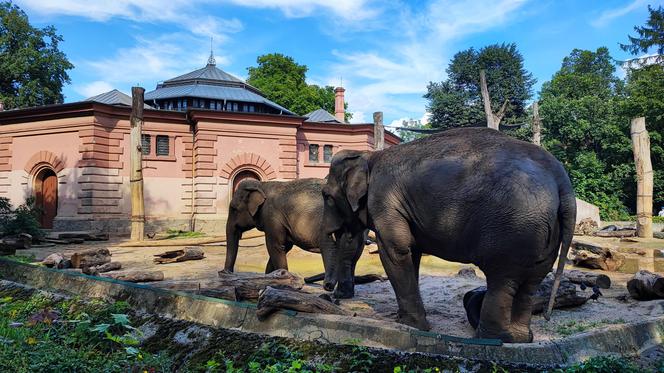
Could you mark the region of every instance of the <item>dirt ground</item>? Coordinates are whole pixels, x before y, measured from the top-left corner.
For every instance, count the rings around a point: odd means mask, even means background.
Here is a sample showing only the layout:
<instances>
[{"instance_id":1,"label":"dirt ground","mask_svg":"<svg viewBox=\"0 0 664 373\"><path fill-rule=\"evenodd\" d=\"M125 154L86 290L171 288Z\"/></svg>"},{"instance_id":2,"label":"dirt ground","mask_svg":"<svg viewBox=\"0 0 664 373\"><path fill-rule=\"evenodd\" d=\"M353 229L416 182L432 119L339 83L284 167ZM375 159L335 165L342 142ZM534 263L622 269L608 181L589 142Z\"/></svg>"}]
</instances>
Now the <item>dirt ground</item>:
<instances>
[{"instance_id":1,"label":"dirt ground","mask_svg":"<svg viewBox=\"0 0 664 373\"><path fill-rule=\"evenodd\" d=\"M555 310L551 321L547 322L540 316L534 315L532 325L536 342L558 338L614 324L630 322L664 315L664 300L638 302L628 297L625 285L631 274L615 272L603 272L612 278L612 289L602 290L603 296L596 301L590 300L583 306L561 310ZM464 337L473 337L474 333L466 318L462 302L463 296L467 291L485 284L482 272L477 269L478 278L457 278L456 274L463 264L449 262L430 256L422 257L420 287L427 312L427 316L435 332ZM121 247L123 241L94 242L77 245L61 245L45 248L34 248L20 253L34 255L39 260L54 252L64 252L67 256L78 250L100 246L110 248L114 261L122 262L123 270L136 270L157 269L163 271L166 279L197 279L214 278L223 266L226 248L223 242L198 245L205 251L206 259L157 266L152 260L154 254L183 247L185 243L196 243L173 239L173 246L147 247ZM388 281L356 286L356 298L340 302L342 307L354 311L357 315L386 320L395 320L397 308L394 293ZM242 239L235 271L248 272L263 272L267 261L267 253L263 238L253 231L254 238ZM289 270L304 277L323 272L320 255L306 252L295 247L288 255ZM369 245L358 263L357 274L384 274L378 255L369 253L376 250L376 245ZM643 243L648 248L664 247L664 239ZM307 285L304 290L314 293L324 292L319 285ZM583 291L577 290L589 297L592 293L590 289ZM622 246L638 246L642 244L633 242Z\"/></svg>"}]
</instances>

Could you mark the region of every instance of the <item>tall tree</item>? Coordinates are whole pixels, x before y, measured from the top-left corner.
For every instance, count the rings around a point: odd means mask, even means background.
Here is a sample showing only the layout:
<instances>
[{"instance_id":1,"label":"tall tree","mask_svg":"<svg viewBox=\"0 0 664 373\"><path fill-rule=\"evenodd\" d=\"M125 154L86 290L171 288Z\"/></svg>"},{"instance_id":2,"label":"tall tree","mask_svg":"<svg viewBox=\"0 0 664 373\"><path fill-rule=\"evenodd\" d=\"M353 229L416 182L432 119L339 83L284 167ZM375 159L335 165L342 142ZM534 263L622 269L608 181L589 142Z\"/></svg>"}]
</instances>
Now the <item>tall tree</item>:
<instances>
[{"instance_id":1,"label":"tall tree","mask_svg":"<svg viewBox=\"0 0 664 373\"><path fill-rule=\"evenodd\" d=\"M49 26L42 29L36 28L30 25L27 15L17 6L9 2L0 2L0 101L4 103L6 108L14 108L44 105L64 102L62 91L63 85L71 81L66 71L74 68L66 56L59 48L59 43L63 41L62 37L57 34L54 26Z\"/></svg>"},{"instance_id":2,"label":"tall tree","mask_svg":"<svg viewBox=\"0 0 664 373\"><path fill-rule=\"evenodd\" d=\"M648 53L653 47L656 51L655 61L660 64L664 64L664 9L661 5L655 10L648 4L649 18L645 26L635 26L634 29L639 36L632 36L628 35L629 43L625 44L619 43L622 50L630 52L633 56L642 53ZM637 59L641 64L648 62L648 59L642 60Z\"/></svg>"},{"instance_id":3,"label":"tall tree","mask_svg":"<svg viewBox=\"0 0 664 373\"><path fill-rule=\"evenodd\" d=\"M625 99L622 81L615 76L615 68L607 48L603 47L593 51L575 49L564 59L560 70L554 74L552 80L543 84L540 99L540 112L544 129L543 136L543 146L553 153L564 165L569 172L578 197L599 206L602 219L618 219L627 217L627 210L625 201L632 187L634 172L629 134L629 122L621 113L620 106Z\"/></svg>"},{"instance_id":4,"label":"tall tree","mask_svg":"<svg viewBox=\"0 0 664 373\"><path fill-rule=\"evenodd\" d=\"M492 107L496 113L502 105L507 102L504 118L501 123L510 124L525 122L527 115L526 110L527 102L532 96L532 88L536 80L524 67L523 58L514 43L511 44L497 44L486 46L478 51L472 48L459 52L453 57L446 71L449 79L439 82L430 82L427 88L428 92L424 97L428 99L427 110L432 114L431 125L435 128L446 128L472 126L485 126L487 122L481 97L480 78L480 70L485 70Z\"/></svg>"},{"instance_id":5,"label":"tall tree","mask_svg":"<svg viewBox=\"0 0 664 373\"><path fill-rule=\"evenodd\" d=\"M257 66L248 68L248 77L247 82L260 90L271 100L285 107L299 115L303 115L312 111L322 108L331 113L335 111L335 98L334 87L330 86L321 87L316 85L310 85L306 83L307 66L298 64L293 58L279 53L260 55L257 59ZM346 121L352 117L352 113L346 112ZM346 108L348 103L344 103Z\"/></svg>"}]
</instances>

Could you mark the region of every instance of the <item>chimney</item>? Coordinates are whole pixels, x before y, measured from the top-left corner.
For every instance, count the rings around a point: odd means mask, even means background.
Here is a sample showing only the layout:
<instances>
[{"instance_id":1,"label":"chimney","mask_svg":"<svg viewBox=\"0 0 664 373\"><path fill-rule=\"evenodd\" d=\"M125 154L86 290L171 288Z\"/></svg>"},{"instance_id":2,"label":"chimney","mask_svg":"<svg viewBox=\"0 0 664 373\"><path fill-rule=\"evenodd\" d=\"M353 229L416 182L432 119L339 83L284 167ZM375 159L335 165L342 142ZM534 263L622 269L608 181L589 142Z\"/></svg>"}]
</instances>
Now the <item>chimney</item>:
<instances>
[{"instance_id":1,"label":"chimney","mask_svg":"<svg viewBox=\"0 0 664 373\"><path fill-rule=\"evenodd\" d=\"M335 117L339 122L345 123L344 95L345 89L342 87L338 87L334 89L335 95Z\"/></svg>"}]
</instances>

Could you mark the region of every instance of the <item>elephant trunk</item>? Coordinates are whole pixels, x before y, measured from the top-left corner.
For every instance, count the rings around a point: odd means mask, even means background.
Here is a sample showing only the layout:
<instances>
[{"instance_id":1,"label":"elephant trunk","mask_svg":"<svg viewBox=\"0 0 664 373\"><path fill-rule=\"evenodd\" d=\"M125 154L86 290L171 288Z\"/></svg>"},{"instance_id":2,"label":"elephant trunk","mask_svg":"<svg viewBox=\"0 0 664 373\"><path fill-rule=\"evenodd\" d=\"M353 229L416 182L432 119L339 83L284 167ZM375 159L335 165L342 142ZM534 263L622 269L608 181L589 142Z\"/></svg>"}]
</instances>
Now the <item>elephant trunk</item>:
<instances>
[{"instance_id":1,"label":"elephant trunk","mask_svg":"<svg viewBox=\"0 0 664 373\"><path fill-rule=\"evenodd\" d=\"M361 254L364 247L364 230L357 232L344 232L337 241L337 247L339 251L336 266L337 286L335 292L335 298L352 298L354 295L354 279L355 265Z\"/></svg>"},{"instance_id":2,"label":"elephant trunk","mask_svg":"<svg viewBox=\"0 0 664 373\"><path fill-rule=\"evenodd\" d=\"M226 242L227 250L226 254L224 270L226 271L233 272L238 252L239 244L239 240L241 239L242 233L229 218L226 228Z\"/></svg>"},{"instance_id":3,"label":"elephant trunk","mask_svg":"<svg viewBox=\"0 0 664 373\"><path fill-rule=\"evenodd\" d=\"M323 286L326 291L333 291L337 283L336 264L337 260L336 255L338 254L336 250L336 245L331 236L326 233L321 233L322 236L320 240L320 247L325 273Z\"/></svg>"}]
</instances>

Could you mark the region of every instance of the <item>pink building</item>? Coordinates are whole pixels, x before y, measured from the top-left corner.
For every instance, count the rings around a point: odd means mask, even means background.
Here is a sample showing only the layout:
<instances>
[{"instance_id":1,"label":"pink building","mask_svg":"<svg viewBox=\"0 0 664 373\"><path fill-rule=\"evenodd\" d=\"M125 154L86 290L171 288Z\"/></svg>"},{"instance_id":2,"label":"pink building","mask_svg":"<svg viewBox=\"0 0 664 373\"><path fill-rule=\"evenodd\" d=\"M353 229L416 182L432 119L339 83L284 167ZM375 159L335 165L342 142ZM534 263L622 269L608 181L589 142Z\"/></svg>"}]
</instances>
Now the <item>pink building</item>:
<instances>
[{"instance_id":1,"label":"pink building","mask_svg":"<svg viewBox=\"0 0 664 373\"><path fill-rule=\"evenodd\" d=\"M143 144L144 159L143 166L146 220L146 232L170 228L188 229L193 225L197 231L222 231L233 189L241 179L280 180L326 176L331 156L342 149L373 150L374 124L346 124L320 109L302 118L267 99L255 88L217 68L212 57L206 67L163 82L153 91L145 93ZM28 196L34 196L42 210L42 226L59 230L98 230L116 234L128 234L130 225L129 165L130 97L115 90L80 102L16 110L0 111L0 197L8 197L14 206L21 204ZM336 89L338 97L337 118L343 118L343 89ZM401 140L393 134L385 132L385 146L396 144Z\"/></svg>"}]
</instances>

